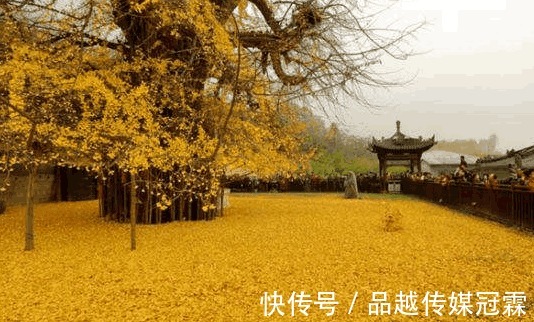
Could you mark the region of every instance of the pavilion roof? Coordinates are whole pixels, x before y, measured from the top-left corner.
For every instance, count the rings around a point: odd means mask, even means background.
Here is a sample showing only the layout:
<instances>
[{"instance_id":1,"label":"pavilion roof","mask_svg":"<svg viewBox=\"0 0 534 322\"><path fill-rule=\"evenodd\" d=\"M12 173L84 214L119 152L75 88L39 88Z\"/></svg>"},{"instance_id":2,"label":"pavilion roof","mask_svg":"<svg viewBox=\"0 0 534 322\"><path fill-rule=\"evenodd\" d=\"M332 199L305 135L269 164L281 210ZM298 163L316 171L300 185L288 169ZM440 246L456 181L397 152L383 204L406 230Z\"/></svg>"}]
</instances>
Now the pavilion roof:
<instances>
[{"instance_id":1,"label":"pavilion roof","mask_svg":"<svg viewBox=\"0 0 534 322\"><path fill-rule=\"evenodd\" d=\"M421 152L421 153L429 149L436 144L435 137L433 136L428 139L424 139L421 137L417 138L413 138L406 135L400 131L400 121L397 121L397 130L391 137L387 138L383 138L379 140L373 137L372 141L369 145L369 151L376 153L388 153Z\"/></svg>"}]
</instances>

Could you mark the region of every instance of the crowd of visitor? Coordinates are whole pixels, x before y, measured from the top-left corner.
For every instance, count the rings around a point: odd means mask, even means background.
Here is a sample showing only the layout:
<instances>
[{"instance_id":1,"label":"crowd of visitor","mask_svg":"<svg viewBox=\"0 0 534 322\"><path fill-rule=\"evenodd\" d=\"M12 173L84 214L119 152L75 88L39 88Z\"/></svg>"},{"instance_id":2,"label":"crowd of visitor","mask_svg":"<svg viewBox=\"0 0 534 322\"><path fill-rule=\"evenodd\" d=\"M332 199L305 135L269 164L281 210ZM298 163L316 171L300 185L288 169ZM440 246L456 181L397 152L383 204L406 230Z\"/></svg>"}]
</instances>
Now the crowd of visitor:
<instances>
[{"instance_id":1,"label":"crowd of visitor","mask_svg":"<svg viewBox=\"0 0 534 322\"><path fill-rule=\"evenodd\" d=\"M509 164L508 167L509 176L505 178L499 178L496 174L469 169L463 155L461 157L459 165L452 173L443 173L437 176L433 176L430 172L418 173L406 173L408 178L415 181L423 181L439 183L443 185L447 185L452 182L457 183L470 183L483 185L490 188L494 188L500 185L506 185L525 186L534 191L534 169L524 169L516 167L515 164Z\"/></svg>"}]
</instances>

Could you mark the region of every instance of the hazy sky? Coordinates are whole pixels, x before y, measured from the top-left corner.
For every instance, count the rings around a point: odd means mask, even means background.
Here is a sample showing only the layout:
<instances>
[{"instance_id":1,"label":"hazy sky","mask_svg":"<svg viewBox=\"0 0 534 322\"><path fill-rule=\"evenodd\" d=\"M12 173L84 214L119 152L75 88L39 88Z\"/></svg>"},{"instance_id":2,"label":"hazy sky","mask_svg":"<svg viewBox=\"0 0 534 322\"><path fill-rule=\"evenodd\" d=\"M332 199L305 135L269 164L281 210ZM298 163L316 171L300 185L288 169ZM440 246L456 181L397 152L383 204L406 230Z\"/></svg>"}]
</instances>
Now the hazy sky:
<instances>
[{"instance_id":1,"label":"hazy sky","mask_svg":"<svg viewBox=\"0 0 534 322\"><path fill-rule=\"evenodd\" d=\"M472 138L477 139L488 138L493 132L499 137L498 148L502 151L513 148L517 149L534 144L534 21L532 17L534 10L534 0L403 0L388 13L401 21L411 22L415 19L425 19L431 23L413 45L420 51L429 53L413 57L395 66L403 69L402 75L418 75L412 83L402 88L395 88L380 93L379 103L385 106L373 111L356 107L340 113L339 119L345 119L343 128L352 134L379 137L392 135L395 129L395 120L401 120L404 134L415 136L430 136L435 134L437 139L447 140Z\"/></svg>"}]
</instances>

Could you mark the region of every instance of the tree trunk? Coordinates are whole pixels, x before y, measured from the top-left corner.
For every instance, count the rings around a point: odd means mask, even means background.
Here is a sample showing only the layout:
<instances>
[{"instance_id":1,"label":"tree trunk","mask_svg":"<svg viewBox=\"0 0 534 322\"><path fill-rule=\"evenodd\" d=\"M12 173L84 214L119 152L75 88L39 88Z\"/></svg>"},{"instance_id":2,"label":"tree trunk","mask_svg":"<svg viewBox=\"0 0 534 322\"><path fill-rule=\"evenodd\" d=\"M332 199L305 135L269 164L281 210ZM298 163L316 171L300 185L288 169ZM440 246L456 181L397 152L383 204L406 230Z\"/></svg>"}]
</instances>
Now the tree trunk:
<instances>
[{"instance_id":1,"label":"tree trunk","mask_svg":"<svg viewBox=\"0 0 534 322\"><path fill-rule=\"evenodd\" d=\"M132 202L131 198L132 192L130 185L133 180L137 183L138 187L135 197L136 201L137 223L152 224L159 224L170 221L197 220L212 220L221 213L221 209L209 209L205 211L201 208L207 203L217 203L219 197L215 197L204 200L201 196L197 196L191 192L173 192L178 194L172 196L172 201L168 209L162 210L157 205L162 201L160 197L164 190L158 190L158 173L146 171L140 172L135 174L135 179L130 179L130 173L116 173L110 175L108 180L102 181L103 185L99 190L99 199L104 200L102 212L107 216L110 215L110 218L119 222L129 223ZM109 203L110 207L106 207L106 203Z\"/></svg>"},{"instance_id":2,"label":"tree trunk","mask_svg":"<svg viewBox=\"0 0 534 322\"><path fill-rule=\"evenodd\" d=\"M119 188L115 188L114 191L114 199L112 200L113 206L113 213L114 219L120 221L120 213L119 206L120 202L119 195ZM116 171L113 174L114 185L117 187L121 187L120 182L120 178ZM114 170L117 171L119 170Z\"/></svg>"},{"instance_id":3,"label":"tree trunk","mask_svg":"<svg viewBox=\"0 0 534 322\"><path fill-rule=\"evenodd\" d=\"M187 220L190 221L191 221L192 217L192 210L193 202L191 194L189 194L188 206L187 213Z\"/></svg>"},{"instance_id":4,"label":"tree trunk","mask_svg":"<svg viewBox=\"0 0 534 322\"><path fill-rule=\"evenodd\" d=\"M223 188L221 188L220 201L220 205L219 216L222 217L224 216L224 211L225 203L224 205L225 195L225 189Z\"/></svg>"},{"instance_id":5,"label":"tree trunk","mask_svg":"<svg viewBox=\"0 0 534 322\"><path fill-rule=\"evenodd\" d=\"M98 178L97 189L99 205L99 216L101 217L105 217L105 209L104 190L104 183L102 177L102 175L101 174Z\"/></svg>"},{"instance_id":6,"label":"tree trunk","mask_svg":"<svg viewBox=\"0 0 534 322\"><path fill-rule=\"evenodd\" d=\"M128 182L127 173L121 171L120 175L118 177L119 183L118 196L118 207L119 221L122 222L127 222L128 218L128 201L127 197L128 193L128 188L127 186Z\"/></svg>"},{"instance_id":7,"label":"tree trunk","mask_svg":"<svg viewBox=\"0 0 534 322\"><path fill-rule=\"evenodd\" d=\"M151 169L148 169L148 181L147 185L148 185L147 191L148 191L146 202L147 207L146 212L147 216L147 220L145 223L151 224L152 222L152 199L153 201L152 194L152 176Z\"/></svg>"},{"instance_id":8,"label":"tree trunk","mask_svg":"<svg viewBox=\"0 0 534 322\"><path fill-rule=\"evenodd\" d=\"M131 188L130 207L130 224L131 228L130 231L131 247L131 251L136 250L136 232L137 210L137 202L136 187L135 178L136 178L134 173L131 173L130 184Z\"/></svg>"},{"instance_id":9,"label":"tree trunk","mask_svg":"<svg viewBox=\"0 0 534 322\"><path fill-rule=\"evenodd\" d=\"M155 210L156 214L156 222L157 224L161 224L162 220L162 212L160 208L158 207L157 206Z\"/></svg>"},{"instance_id":10,"label":"tree trunk","mask_svg":"<svg viewBox=\"0 0 534 322\"><path fill-rule=\"evenodd\" d=\"M145 191L142 195L143 216L143 218L142 222L146 224L150 222L148 222L149 216L149 211L150 211L148 202L150 193L150 187L148 186L149 174L149 170L147 170L143 172L144 190Z\"/></svg>"},{"instance_id":11,"label":"tree trunk","mask_svg":"<svg viewBox=\"0 0 534 322\"><path fill-rule=\"evenodd\" d=\"M176 213L177 203L177 199L173 197L172 202L170 206L170 221L173 222L176 220Z\"/></svg>"},{"instance_id":12,"label":"tree trunk","mask_svg":"<svg viewBox=\"0 0 534 322\"><path fill-rule=\"evenodd\" d=\"M24 251L29 251L34 249L34 189L35 179L37 172L37 166L32 164L29 169L28 174L27 198L26 217L25 243Z\"/></svg>"},{"instance_id":13,"label":"tree trunk","mask_svg":"<svg viewBox=\"0 0 534 322\"><path fill-rule=\"evenodd\" d=\"M178 221L182 221L184 217L184 200L183 193L180 193L178 201L179 202L178 207Z\"/></svg>"}]
</instances>

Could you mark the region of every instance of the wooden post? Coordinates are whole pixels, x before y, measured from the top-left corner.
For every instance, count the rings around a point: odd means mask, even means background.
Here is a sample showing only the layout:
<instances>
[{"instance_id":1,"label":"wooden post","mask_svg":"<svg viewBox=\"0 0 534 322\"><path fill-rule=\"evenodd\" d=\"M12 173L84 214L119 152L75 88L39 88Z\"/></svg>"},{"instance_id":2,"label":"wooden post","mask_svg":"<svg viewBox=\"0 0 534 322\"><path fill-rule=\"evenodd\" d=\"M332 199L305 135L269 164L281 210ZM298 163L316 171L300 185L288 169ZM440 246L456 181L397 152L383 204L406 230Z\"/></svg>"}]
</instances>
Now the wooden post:
<instances>
[{"instance_id":1,"label":"wooden post","mask_svg":"<svg viewBox=\"0 0 534 322\"><path fill-rule=\"evenodd\" d=\"M517 221L518 217L516 216L515 207L515 200L514 195L515 197L514 190L514 186L512 183L511 188L511 213L514 219L515 223L522 223L521 217L519 221ZM521 224L518 226L522 226Z\"/></svg>"},{"instance_id":2,"label":"wooden post","mask_svg":"<svg viewBox=\"0 0 534 322\"><path fill-rule=\"evenodd\" d=\"M130 210L130 231L131 251L136 250L136 233L137 211L137 199L136 190L135 173L132 172L130 178Z\"/></svg>"}]
</instances>

